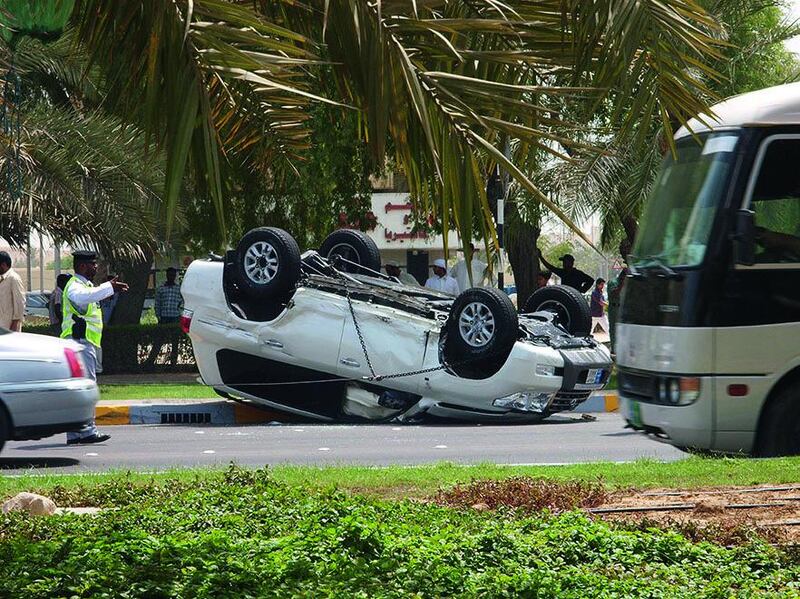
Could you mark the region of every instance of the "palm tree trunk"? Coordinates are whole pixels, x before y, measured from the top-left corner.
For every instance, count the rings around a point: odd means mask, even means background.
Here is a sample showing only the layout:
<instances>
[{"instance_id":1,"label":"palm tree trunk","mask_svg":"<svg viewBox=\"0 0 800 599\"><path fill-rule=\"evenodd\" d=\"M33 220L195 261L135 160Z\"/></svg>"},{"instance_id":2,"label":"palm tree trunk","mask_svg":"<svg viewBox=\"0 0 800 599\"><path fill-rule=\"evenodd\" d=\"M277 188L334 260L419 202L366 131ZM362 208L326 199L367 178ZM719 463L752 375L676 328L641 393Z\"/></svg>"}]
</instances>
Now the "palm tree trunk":
<instances>
[{"instance_id":1,"label":"palm tree trunk","mask_svg":"<svg viewBox=\"0 0 800 599\"><path fill-rule=\"evenodd\" d=\"M508 219L510 225L506 242L506 249L513 272L517 291L517 305L519 310L523 309L527 300L536 288L536 281L539 270L539 263L536 251L540 229L536 226L524 221L519 216Z\"/></svg>"}]
</instances>

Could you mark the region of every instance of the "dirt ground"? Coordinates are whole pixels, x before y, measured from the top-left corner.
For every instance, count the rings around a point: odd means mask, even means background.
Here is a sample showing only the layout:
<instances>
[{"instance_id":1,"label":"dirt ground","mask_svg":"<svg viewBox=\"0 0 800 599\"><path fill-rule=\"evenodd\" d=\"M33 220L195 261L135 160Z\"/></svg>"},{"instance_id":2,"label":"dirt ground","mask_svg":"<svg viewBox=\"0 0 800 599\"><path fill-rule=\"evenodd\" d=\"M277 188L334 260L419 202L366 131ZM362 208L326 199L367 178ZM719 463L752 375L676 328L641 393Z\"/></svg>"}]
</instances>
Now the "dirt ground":
<instances>
[{"instance_id":1,"label":"dirt ground","mask_svg":"<svg viewBox=\"0 0 800 599\"><path fill-rule=\"evenodd\" d=\"M766 539L780 543L800 543L800 485L773 486L679 490L671 489L639 491L623 491L610 494L604 502L586 510L594 515L610 521L636 522L666 527L676 527L684 531L711 527L719 531L724 538L726 530L734 536L743 534L746 530L754 530Z\"/></svg>"},{"instance_id":2,"label":"dirt ground","mask_svg":"<svg viewBox=\"0 0 800 599\"><path fill-rule=\"evenodd\" d=\"M529 513L546 510L556 513L574 509L582 509L594 517L638 528L658 527L676 529L692 540L709 540L725 545L735 545L746 542L756 536L773 543L800 547L800 484L771 485L719 488L624 490L612 491L597 482L563 482L525 477L512 477L507 479L474 481L441 490L428 500L441 505L482 511L509 508Z\"/></svg>"}]
</instances>

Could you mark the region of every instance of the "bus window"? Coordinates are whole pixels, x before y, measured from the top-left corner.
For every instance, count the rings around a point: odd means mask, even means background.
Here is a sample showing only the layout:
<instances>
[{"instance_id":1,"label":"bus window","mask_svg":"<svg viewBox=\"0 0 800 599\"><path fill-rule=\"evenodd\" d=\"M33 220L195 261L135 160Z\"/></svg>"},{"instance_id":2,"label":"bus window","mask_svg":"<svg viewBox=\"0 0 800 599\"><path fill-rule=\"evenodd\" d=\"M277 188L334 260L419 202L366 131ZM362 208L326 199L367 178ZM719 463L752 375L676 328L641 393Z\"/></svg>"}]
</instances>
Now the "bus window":
<instances>
[{"instance_id":1,"label":"bus window","mask_svg":"<svg viewBox=\"0 0 800 599\"><path fill-rule=\"evenodd\" d=\"M750 208L755 214L757 240L759 245L755 261L760 264L787 263L800 263L800 171L797 167L800 162L800 139L778 139L770 142L762 163L754 190Z\"/></svg>"}]
</instances>

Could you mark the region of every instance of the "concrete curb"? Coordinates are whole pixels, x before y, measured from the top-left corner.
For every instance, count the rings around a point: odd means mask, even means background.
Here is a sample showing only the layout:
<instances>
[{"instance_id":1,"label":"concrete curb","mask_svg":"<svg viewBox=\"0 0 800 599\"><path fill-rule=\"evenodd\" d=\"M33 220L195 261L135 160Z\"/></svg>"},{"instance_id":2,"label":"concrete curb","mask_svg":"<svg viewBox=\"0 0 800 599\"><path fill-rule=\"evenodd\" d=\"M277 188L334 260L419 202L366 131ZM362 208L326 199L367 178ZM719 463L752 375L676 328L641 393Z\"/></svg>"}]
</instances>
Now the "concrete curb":
<instances>
[{"instance_id":1,"label":"concrete curb","mask_svg":"<svg viewBox=\"0 0 800 599\"><path fill-rule=\"evenodd\" d=\"M287 422L286 414L259 408L243 403L227 400L156 400L123 402L119 401L100 401L96 408L96 424L102 426L116 425L157 424L208 424L221 425L254 424L276 421ZM618 408L618 396L615 391L600 393L592 396L574 411L580 413L615 412Z\"/></svg>"}]
</instances>

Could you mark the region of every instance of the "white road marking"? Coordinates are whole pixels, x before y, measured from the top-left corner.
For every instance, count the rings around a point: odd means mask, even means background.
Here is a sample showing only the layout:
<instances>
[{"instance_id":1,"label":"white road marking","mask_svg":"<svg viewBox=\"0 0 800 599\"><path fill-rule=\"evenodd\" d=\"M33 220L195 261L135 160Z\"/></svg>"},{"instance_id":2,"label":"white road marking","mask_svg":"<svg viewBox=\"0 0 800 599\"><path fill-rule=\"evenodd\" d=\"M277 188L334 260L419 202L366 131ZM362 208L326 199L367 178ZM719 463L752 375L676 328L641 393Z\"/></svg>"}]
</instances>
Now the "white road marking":
<instances>
[{"instance_id":1,"label":"white road marking","mask_svg":"<svg viewBox=\"0 0 800 599\"><path fill-rule=\"evenodd\" d=\"M438 449L444 449L448 447L445 445L437 445L433 448Z\"/></svg>"},{"instance_id":2,"label":"white road marking","mask_svg":"<svg viewBox=\"0 0 800 599\"><path fill-rule=\"evenodd\" d=\"M85 456L97 456L100 454L93 452L88 452L90 453L86 453Z\"/></svg>"},{"instance_id":3,"label":"white road marking","mask_svg":"<svg viewBox=\"0 0 800 599\"><path fill-rule=\"evenodd\" d=\"M395 431L399 431L403 429L400 427L392 427L391 431L392 430Z\"/></svg>"},{"instance_id":4,"label":"white road marking","mask_svg":"<svg viewBox=\"0 0 800 599\"><path fill-rule=\"evenodd\" d=\"M213 450L206 450L202 452L205 454L213 454L217 453Z\"/></svg>"},{"instance_id":5,"label":"white road marking","mask_svg":"<svg viewBox=\"0 0 800 599\"><path fill-rule=\"evenodd\" d=\"M320 451L330 451L330 448L326 447L321 447L317 449Z\"/></svg>"},{"instance_id":6,"label":"white road marking","mask_svg":"<svg viewBox=\"0 0 800 599\"><path fill-rule=\"evenodd\" d=\"M194 431L194 434L205 434L205 431L199 430L198 431Z\"/></svg>"},{"instance_id":7,"label":"white road marking","mask_svg":"<svg viewBox=\"0 0 800 599\"><path fill-rule=\"evenodd\" d=\"M296 428L292 430L295 432L304 432L304 429L300 428Z\"/></svg>"}]
</instances>

